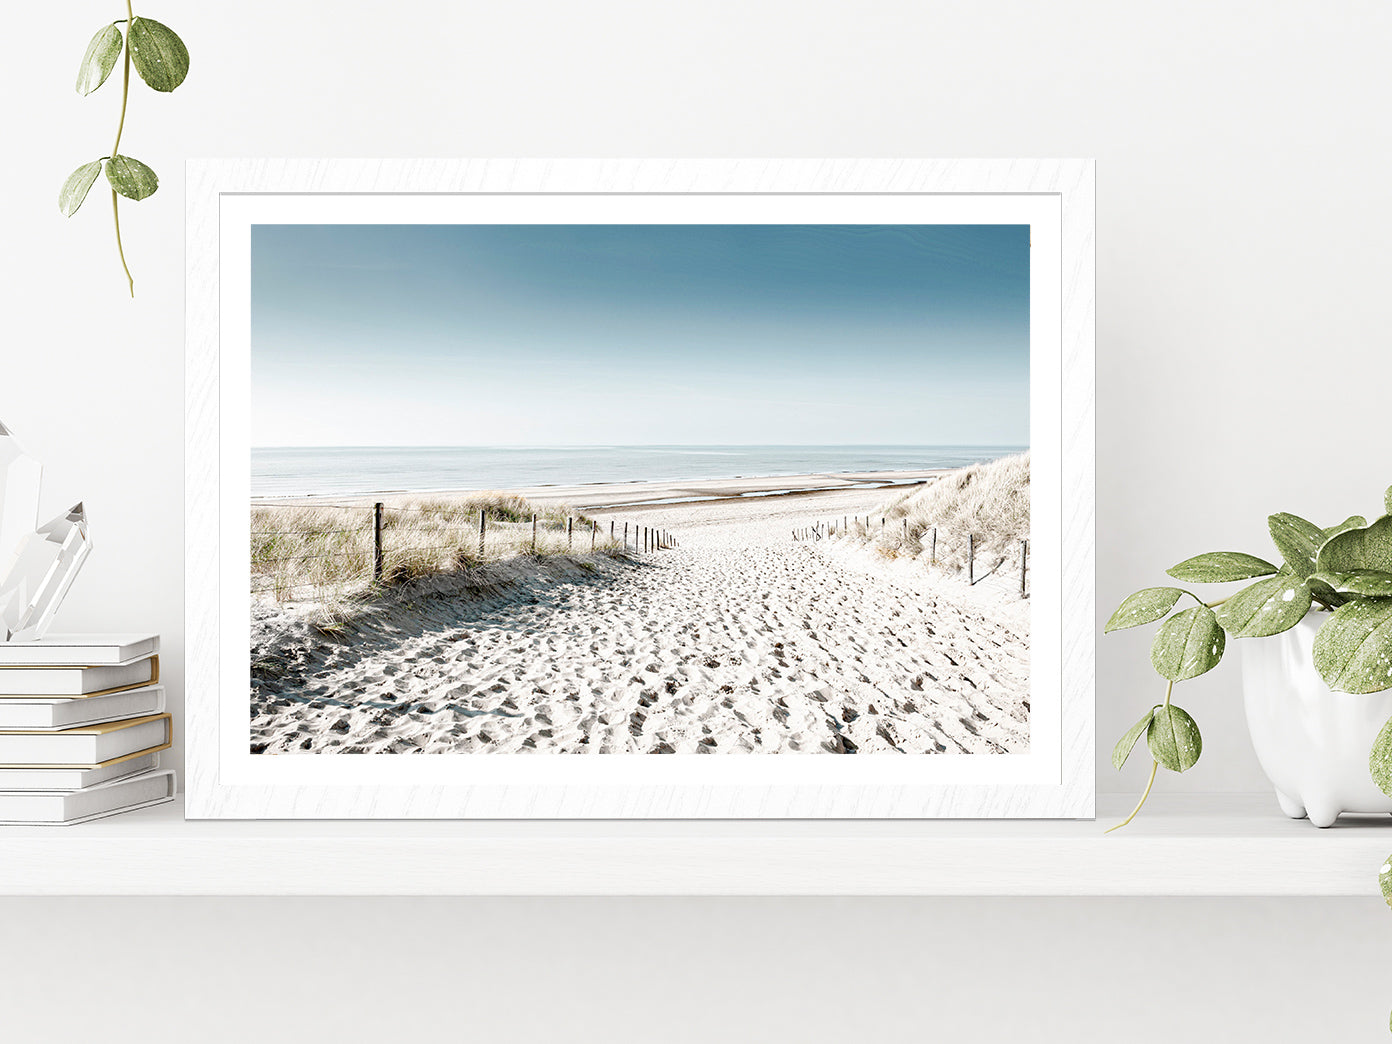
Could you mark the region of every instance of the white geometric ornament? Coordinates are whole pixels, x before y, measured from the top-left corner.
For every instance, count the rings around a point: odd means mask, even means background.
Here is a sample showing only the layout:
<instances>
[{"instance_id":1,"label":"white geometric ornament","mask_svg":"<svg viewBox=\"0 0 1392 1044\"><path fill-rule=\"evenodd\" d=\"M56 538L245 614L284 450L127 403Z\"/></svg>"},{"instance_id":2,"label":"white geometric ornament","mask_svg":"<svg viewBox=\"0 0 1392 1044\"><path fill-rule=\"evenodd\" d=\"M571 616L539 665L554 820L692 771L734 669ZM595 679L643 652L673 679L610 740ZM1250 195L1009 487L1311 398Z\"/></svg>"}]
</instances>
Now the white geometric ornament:
<instances>
[{"instance_id":1,"label":"white geometric ornament","mask_svg":"<svg viewBox=\"0 0 1392 1044\"><path fill-rule=\"evenodd\" d=\"M41 465L23 452L9 430L0 422L0 641L36 641L45 634L91 549L87 520L82 503L36 530L41 482Z\"/></svg>"},{"instance_id":2,"label":"white geometric ornament","mask_svg":"<svg viewBox=\"0 0 1392 1044\"><path fill-rule=\"evenodd\" d=\"M11 570L0 585L0 612L5 640L20 642L37 641L43 637L91 549L84 505L80 503L30 534L22 543Z\"/></svg>"},{"instance_id":3,"label":"white geometric ornament","mask_svg":"<svg viewBox=\"0 0 1392 1044\"><path fill-rule=\"evenodd\" d=\"M0 577L6 572L21 541L33 532L37 524L42 467L37 461L25 454L9 430L0 422Z\"/></svg>"}]
</instances>

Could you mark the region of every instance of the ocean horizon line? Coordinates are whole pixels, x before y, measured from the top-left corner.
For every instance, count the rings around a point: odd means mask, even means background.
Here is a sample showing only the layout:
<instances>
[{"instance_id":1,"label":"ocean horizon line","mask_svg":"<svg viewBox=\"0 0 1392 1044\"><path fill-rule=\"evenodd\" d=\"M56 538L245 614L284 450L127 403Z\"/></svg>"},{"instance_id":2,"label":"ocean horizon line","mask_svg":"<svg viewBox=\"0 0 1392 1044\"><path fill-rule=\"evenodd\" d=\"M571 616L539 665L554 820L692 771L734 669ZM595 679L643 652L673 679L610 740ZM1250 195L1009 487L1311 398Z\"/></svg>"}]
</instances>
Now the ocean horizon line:
<instances>
[{"instance_id":1,"label":"ocean horizon line","mask_svg":"<svg viewBox=\"0 0 1392 1044\"><path fill-rule=\"evenodd\" d=\"M868 449L998 449L1023 450L1029 448L1026 444L965 442L954 443L827 442L821 443L606 443L577 444L527 443L475 443L441 444L395 443L252 445L251 450L391 450L432 449L455 450L460 449L517 450L670 449Z\"/></svg>"},{"instance_id":2,"label":"ocean horizon line","mask_svg":"<svg viewBox=\"0 0 1392 1044\"><path fill-rule=\"evenodd\" d=\"M629 483L949 469L979 463L1027 450L1025 446L849 444L785 445L728 443L570 446L452 447L403 446L257 447L250 455L253 497L336 495L388 491L471 491Z\"/></svg>"}]
</instances>

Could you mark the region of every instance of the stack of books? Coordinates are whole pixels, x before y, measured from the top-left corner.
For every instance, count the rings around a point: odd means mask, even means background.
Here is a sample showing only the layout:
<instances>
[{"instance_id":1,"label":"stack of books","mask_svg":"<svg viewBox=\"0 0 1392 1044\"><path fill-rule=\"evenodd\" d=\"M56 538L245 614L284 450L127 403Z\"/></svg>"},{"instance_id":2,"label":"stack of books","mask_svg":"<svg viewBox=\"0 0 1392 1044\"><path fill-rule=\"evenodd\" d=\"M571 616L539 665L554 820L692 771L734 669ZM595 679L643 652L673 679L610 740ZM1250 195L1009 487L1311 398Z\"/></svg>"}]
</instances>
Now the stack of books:
<instances>
[{"instance_id":1,"label":"stack of books","mask_svg":"<svg viewBox=\"0 0 1392 1044\"><path fill-rule=\"evenodd\" d=\"M0 642L0 824L72 824L172 800L176 790L173 770L159 768L160 752L171 746L171 722L159 677L158 636L147 634L110 635L51 635L35 642Z\"/></svg>"}]
</instances>

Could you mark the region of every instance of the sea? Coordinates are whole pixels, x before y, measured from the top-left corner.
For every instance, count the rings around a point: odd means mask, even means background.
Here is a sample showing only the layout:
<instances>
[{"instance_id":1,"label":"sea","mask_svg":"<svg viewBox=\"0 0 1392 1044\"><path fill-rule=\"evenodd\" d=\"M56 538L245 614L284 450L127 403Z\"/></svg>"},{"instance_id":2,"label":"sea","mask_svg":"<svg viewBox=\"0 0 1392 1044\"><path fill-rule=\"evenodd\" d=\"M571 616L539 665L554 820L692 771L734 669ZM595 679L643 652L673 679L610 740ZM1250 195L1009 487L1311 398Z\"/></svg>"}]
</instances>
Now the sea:
<instances>
[{"instance_id":1,"label":"sea","mask_svg":"<svg viewBox=\"0 0 1392 1044\"><path fill-rule=\"evenodd\" d=\"M506 489L552 485L712 479L851 472L895 471L961 467L1025 451L1024 446L901 446L879 445L777 446L774 445L651 446L481 447L259 447L251 449L251 492L253 497L336 495L382 492L423 492Z\"/></svg>"}]
</instances>

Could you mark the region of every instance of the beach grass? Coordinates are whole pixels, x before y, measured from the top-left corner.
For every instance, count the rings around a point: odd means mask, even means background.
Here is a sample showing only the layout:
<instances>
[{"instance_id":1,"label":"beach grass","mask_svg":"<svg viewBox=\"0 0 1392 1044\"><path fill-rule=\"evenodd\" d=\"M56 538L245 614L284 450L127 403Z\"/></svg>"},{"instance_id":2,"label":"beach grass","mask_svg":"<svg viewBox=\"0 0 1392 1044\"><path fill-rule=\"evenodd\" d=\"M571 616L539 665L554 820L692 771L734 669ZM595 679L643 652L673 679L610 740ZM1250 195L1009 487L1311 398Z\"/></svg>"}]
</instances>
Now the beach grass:
<instances>
[{"instance_id":1,"label":"beach grass","mask_svg":"<svg viewBox=\"0 0 1392 1044\"><path fill-rule=\"evenodd\" d=\"M562 507L539 509L520 497L486 494L459 500L416 500L384 508L382 522L383 567L380 581L374 581L375 549L373 507L365 506L345 508L322 505L256 505L251 508L250 566L252 594L278 602L313 601L331 605L362 598L376 587L399 587L416 580L524 556L583 555L592 551L592 519ZM610 551L616 546L606 532L593 532L593 550ZM479 518L484 515L484 536L481 544Z\"/></svg>"},{"instance_id":2,"label":"beach grass","mask_svg":"<svg viewBox=\"0 0 1392 1044\"><path fill-rule=\"evenodd\" d=\"M1028 452L953 471L885 505L867 526L863 519L853 522L847 538L869 545L886 558L912 558L949 573L967 571L970 546L975 546L976 576L1018 560L1021 542L1030 538L1030 456Z\"/></svg>"}]
</instances>

